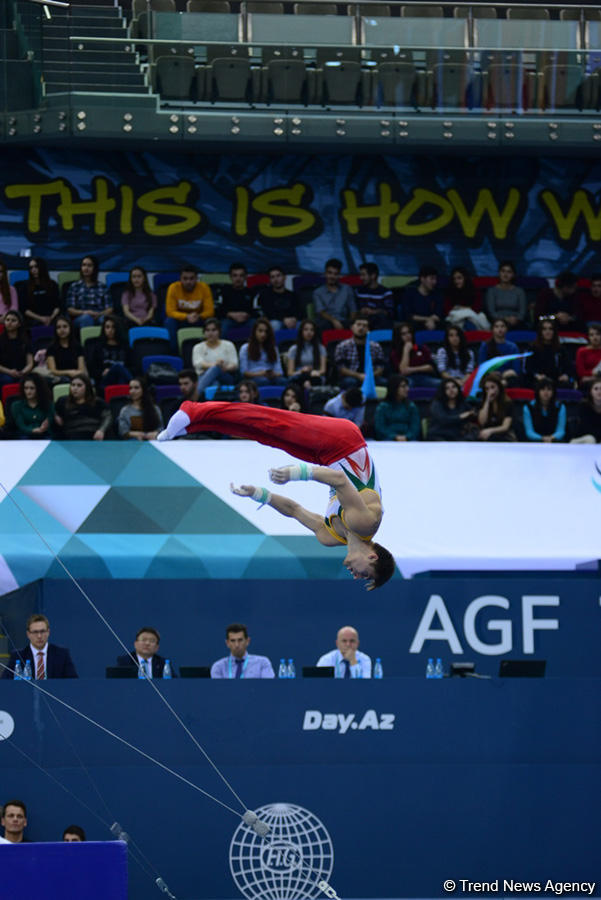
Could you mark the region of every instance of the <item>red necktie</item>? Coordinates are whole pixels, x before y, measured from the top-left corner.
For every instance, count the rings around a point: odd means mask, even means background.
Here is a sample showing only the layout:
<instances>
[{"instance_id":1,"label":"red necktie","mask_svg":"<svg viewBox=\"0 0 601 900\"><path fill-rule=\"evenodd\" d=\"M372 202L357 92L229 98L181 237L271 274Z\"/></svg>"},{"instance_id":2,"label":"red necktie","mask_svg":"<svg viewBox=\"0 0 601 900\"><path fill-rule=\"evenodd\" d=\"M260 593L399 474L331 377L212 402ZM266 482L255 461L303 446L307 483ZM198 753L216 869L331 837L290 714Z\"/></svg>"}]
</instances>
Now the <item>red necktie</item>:
<instances>
[{"instance_id":1,"label":"red necktie","mask_svg":"<svg viewBox=\"0 0 601 900\"><path fill-rule=\"evenodd\" d=\"M45 678L44 661L44 656L43 652L39 651L37 655L36 680L42 680Z\"/></svg>"}]
</instances>

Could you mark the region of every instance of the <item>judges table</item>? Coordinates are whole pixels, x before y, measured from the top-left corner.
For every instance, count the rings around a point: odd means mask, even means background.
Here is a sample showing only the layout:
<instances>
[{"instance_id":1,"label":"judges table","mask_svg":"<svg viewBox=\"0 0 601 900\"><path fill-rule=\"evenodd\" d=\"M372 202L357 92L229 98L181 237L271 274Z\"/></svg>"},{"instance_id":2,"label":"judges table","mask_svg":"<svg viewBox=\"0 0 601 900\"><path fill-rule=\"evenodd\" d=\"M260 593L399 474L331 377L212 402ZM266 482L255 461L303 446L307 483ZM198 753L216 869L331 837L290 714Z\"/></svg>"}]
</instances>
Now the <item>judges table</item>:
<instances>
[{"instance_id":1,"label":"judges table","mask_svg":"<svg viewBox=\"0 0 601 900\"><path fill-rule=\"evenodd\" d=\"M384 679L380 681L343 680L245 681L172 680L155 683L249 808L265 807L279 839L286 824L285 844L309 853L321 872L330 878L340 897L440 897L445 879L484 881L501 880L574 882L595 881L601 737L601 679ZM1 682L0 687L0 728L7 735L12 718L15 730L0 745L4 800L13 797L27 802L30 840L57 841L67 823L82 823L92 840L112 840L108 827L114 819L126 830L179 899L239 897L239 866L246 834L239 817L25 683ZM147 682L80 680L71 682L47 681L43 687L240 813L243 809ZM285 886L294 857L273 859L260 851L244 884L247 898L261 897L260 867ZM142 900L156 895L152 880L130 859L130 898Z\"/></svg>"}]
</instances>

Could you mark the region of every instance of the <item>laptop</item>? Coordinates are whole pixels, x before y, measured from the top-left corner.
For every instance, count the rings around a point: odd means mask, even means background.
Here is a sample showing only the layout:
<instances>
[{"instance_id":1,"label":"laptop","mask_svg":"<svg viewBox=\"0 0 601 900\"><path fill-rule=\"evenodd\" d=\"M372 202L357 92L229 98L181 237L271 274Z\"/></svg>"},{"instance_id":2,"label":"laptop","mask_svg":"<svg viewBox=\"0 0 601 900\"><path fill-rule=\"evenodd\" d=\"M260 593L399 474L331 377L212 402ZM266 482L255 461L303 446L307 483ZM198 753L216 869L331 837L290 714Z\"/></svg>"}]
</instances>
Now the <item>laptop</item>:
<instances>
[{"instance_id":1,"label":"laptop","mask_svg":"<svg viewBox=\"0 0 601 900\"><path fill-rule=\"evenodd\" d=\"M528 677L544 677L546 666L546 660L513 660L505 659L500 661L499 673L499 677L517 677L521 678Z\"/></svg>"},{"instance_id":2,"label":"laptop","mask_svg":"<svg viewBox=\"0 0 601 900\"><path fill-rule=\"evenodd\" d=\"M106 669L106 678L138 678L138 669L134 666L108 666Z\"/></svg>"},{"instance_id":3,"label":"laptop","mask_svg":"<svg viewBox=\"0 0 601 900\"><path fill-rule=\"evenodd\" d=\"M302 672L303 678L334 678L335 670L333 666L302 666Z\"/></svg>"},{"instance_id":4,"label":"laptop","mask_svg":"<svg viewBox=\"0 0 601 900\"><path fill-rule=\"evenodd\" d=\"M210 678L210 667L206 666L179 666L179 672L181 678Z\"/></svg>"}]
</instances>

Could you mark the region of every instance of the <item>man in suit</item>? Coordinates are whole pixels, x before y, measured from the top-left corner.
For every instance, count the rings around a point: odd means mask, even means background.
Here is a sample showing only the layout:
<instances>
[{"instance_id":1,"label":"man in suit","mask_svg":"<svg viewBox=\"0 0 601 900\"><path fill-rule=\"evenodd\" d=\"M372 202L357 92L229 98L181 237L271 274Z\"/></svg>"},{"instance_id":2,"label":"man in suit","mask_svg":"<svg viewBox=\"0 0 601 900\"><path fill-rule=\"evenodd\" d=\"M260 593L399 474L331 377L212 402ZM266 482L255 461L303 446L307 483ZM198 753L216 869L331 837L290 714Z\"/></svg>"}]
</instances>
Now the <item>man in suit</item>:
<instances>
[{"instance_id":1,"label":"man in suit","mask_svg":"<svg viewBox=\"0 0 601 900\"><path fill-rule=\"evenodd\" d=\"M134 643L134 649L129 654L118 656L117 665L121 667L134 667L139 669L142 664L147 677L162 679L165 659L157 653L160 642L160 634L154 627L143 627L138 630ZM176 674L172 666L172 676L176 678Z\"/></svg>"},{"instance_id":2,"label":"man in suit","mask_svg":"<svg viewBox=\"0 0 601 900\"><path fill-rule=\"evenodd\" d=\"M50 629L49 621L44 615L34 614L27 620L26 629L29 645L20 650L11 652L8 668L4 670L3 678L13 679L14 665L18 658L24 667L28 660L31 665L33 679L40 680L51 678L78 678L75 667L71 658L69 649L49 643Z\"/></svg>"}]
</instances>

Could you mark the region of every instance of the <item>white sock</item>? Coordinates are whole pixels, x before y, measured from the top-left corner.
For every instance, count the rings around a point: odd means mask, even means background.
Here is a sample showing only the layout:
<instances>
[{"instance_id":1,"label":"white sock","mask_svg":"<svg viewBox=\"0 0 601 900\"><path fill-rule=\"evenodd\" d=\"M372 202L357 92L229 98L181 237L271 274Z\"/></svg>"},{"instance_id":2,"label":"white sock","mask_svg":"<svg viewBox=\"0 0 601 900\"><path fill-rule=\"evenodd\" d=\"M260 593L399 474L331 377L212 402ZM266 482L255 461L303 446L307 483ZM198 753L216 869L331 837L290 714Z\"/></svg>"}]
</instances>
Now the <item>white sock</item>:
<instances>
[{"instance_id":1,"label":"white sock","mask_svg":"<svg viewBox=\"0 0 601 900\"><path fill-rule=\"evenodd\" d=\"M190 418L184 411L180 409L171 417L165 429L157 435L157 440L162 441L171 440L187 433L186 428L190 423Z\"/></svg>"}]
</instances>

